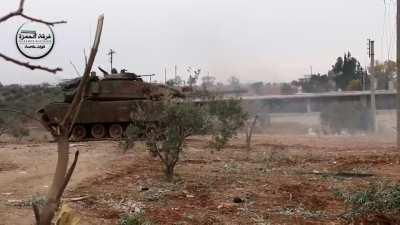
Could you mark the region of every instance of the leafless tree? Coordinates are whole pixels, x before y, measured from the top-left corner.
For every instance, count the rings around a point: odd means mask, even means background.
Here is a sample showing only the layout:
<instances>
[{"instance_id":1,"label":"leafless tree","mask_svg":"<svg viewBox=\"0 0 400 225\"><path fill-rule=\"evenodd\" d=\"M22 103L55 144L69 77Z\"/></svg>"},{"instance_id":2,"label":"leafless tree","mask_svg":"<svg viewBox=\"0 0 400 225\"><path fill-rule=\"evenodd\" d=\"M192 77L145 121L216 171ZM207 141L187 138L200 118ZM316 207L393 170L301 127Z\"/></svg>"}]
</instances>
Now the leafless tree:
<instances>
[{"instance_id":1,"label":"leafless tree","mask_svg":"<svg viewBox=\"0 0 400 225\"><path fill-rule=\"evenodd\" d=\"M248 120L246 123L247 130L246 131L246 147L249 152L251 149L251 144L252 138L254 131L254 129L256 125L258 118L259 117L257 113L252 119L253 120Z\"/></svg>"},{"instance_id":2,"label":"leafless tree","mask_svg":"<svg viewBox=\"0 0 400 225\"><path fill-rule=\"evenodd\" d=\"M267 104L255 101L251 102L244 103L243 107L244 107L248 115L248 118L245 125L246 131L245 129L246 141L246 148L249 152L251 149L251 145L252 139L254 132L254 130L257 124L262 118L261 114L267 114L268 116L269 107Z\"/></svg>"},{"instance_id":3,"label":"leafless tree","mask_svg":"<svg viewBox=\"0 0 400 225\"><path fill-rule=\"evenodd\" d=\"M96 34L89 58L86 64L85 70L76 94L66 114L60 124L54 127L47 127L51 132L57 142L58 158L55 172L52 184L47 195L47 202L43 205L33 204L33 209L37 225L50 225L55 213L58 209L62 195L73 173L78 160L79 151L75 152L75 159L68 170L69 154L69 136L77 116L80 110L87 88L90 78L90 74L98 48L100 41L102 32L104 16L102 14L98 20ZM13 17L22 17L29 20L51 26L58 24L66 23L66 21L62 21L50 22L30 16L24 13L24 0L20 0L18 9L0 18L0 23L4 22ZM53 73L61 71L63 70L60 68L49 68L45 66L37 65L32 65L28 62L22 62L6 55L0 52L0 57L3 59L32 70L41 70Z\"/></svg>"},{"instance_id":4,"label":"leafless tree","mask_svg":"<svg viewBox=\"0 0 400 225\"><path fill-rule=\"evenodd\" d=\"M44 24L51 26L53 26L57 24L62 24L67 22L63 20L59 21L48 21L33 17L26 14L25 14L24 10L24 6L25 0L20 0L18 9L5 15L1 17L0 18L0 24L14 17L21 17L26 19L32 21ZM55 68L50 68L45 66L39 65L33 65L28 62L23 62L16 59L8 56L0 52L0 58L2 58L5 60L32 70L39 70L46 71L51 73L55 73L61 71L63 70L59 67Z\"/></svg>"},{"instance_id":5,"label":"leafless tree","mask_svg":"<svg viewBox=\"0 0 400 225\"><path fill-rule=\"evenodd\" d=\"M47 195L47 203L43 206L33 205L37 225L50 225L53 217L59 206L61 197L71 177L76 165L80 151L76 151L74 160L70 168L68 170L69 152L69 136L73 127L74 123L79 112L86 92L88 88L88 84L90 79L90 74L97 52L102 32L104 16L102 14L98 20L96 34L95 38L84 73L74 98L68 110L60 124L55 127L47 127L55 138L57 142L58 157L55 174L49 191Z\"/></svg>"}]
</instances>

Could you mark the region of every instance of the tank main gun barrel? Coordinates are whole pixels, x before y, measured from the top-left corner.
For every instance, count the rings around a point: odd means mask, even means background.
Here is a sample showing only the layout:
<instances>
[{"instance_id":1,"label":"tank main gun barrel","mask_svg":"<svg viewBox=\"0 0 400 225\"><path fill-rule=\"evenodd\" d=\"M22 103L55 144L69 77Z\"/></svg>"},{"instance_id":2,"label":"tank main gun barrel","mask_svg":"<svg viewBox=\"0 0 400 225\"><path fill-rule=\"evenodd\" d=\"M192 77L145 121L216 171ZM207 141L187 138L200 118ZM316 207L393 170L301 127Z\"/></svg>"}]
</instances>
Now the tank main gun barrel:
<instances>
[{"instance_id":1,"label":"tank main gun barrel","mask_svg":"<svg viewBox=\"0 0 400 225\"><path fill-rule=\"evenodd\" d=\"M140 77L152 77L156 75L154 74L151 74L147 75L137 75Z\"/></svg>"},{"instance_id":2,"label":"tank main gun barrel","mask_svg":"<svg viewBox=\"0 0 400 225\"><path fill-rule=\"evenodd\" d=\"M109 73L105 70L99 66L98 67L98 68L103 74L103 75L107 76L105 75L109 75Z\"/></svg>"}]
</instances>

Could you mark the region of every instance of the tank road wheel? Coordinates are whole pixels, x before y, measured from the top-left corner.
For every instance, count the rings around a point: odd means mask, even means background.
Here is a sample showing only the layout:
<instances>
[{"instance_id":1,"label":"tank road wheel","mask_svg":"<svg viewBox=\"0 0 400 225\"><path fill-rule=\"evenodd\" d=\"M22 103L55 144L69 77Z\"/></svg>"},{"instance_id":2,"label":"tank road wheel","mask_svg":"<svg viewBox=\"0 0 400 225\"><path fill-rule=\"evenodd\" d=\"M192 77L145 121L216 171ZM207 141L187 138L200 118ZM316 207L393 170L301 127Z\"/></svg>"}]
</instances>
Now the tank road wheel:
<instances>
[{"instance_id":1,"label":"tank road wheel","mask_svg":"<svg viewBox=\"0 0 400 225\"><path fill-rule=\"evenodd\" d=\"M116 139L120 139L122 137L123 133L123 127L119 124L112 124L109 128L109 134L111 138Z\"/></svg>"},{"instance_id":2,"label":"tank road wheel","mask_svg":"<svg viewBox=\"0 0 400 225\"><path fill-rule=\"evenodd\" d=\"M82 125L75 125L73 128L71 136L71 139L74 141L79 141L83 140L86 136L86 130L84 126Z\"/></svg>"},{"instance_id":3,"label":"tank road wheel","mask_svg":"<svg viewBox=\"0 0 400 225\"><path fill-rule=\"evenodd\" d=\"M91 128L91 134L94 138L99 139L103 138L105 136L106 132L105 126L102 124L94 124Z\"/></svg>"}]
</instances>

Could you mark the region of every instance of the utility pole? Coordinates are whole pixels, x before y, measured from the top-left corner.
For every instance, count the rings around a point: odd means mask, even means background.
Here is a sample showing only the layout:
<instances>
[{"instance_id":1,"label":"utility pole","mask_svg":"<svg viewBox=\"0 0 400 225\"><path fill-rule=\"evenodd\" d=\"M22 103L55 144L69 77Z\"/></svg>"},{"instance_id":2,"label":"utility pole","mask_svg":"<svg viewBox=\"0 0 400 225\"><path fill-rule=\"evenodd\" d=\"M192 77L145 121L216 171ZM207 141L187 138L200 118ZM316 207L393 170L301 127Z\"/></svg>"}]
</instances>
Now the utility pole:
<instances>
[{"instance_id":1,"label":"utility pole","mask_svg":"<svg viewBox=\"0 0 400 225\"><path fill-rule=\"evenodd\" d=\"M397 149L400 150L400 4L398 0L397 2L397 19L396 23L397 31L397 58L396 62L397 68L397 92L396 96L397 108Z\"/></svg>"},{"instance_id":2,"label":"utility pole","mask_svg":"<svg viewBox=\"0 0 400 225\"><path fill-rule=\"evenodd\" d=\"M375 68L375 41L373 40L368 39L369 52L369 56L371 60L370 65L370 72L371 80L370 78L371 94L371 102L370 100L371 108L371 128L373 132L376 132L377 130L376 115L376 100L375 95L376 89L375 91L376 86L375 72L374 66Z\"/></svg>"},{"instance_id":3,"label":"utility pole","mask_svg":"<svg viewBox=\"0 0 400 225\"><path fill-rule=\"evenodd\" d=\"M368 77L368 73L369 72L365 71L362 76L362 91L365 91L366 89L366 80Z\"/></svg>"},{"instance_id":4,"label":"utility pole","mask_svg":"<svg viewBox=\"0 0 400 225\"><path fill-rule=\"evenodd\" d=\"M178 71L177 65L175 65L174 69L175 71L174 73L175 77L175 81L177 78L177 69Z\"/></svg>"},{"instance_id":5,"label":"utility pole","mask_svg":"<svg viewBox=\"0 0 400 225\"><path fill-rule=\"evenodd\" d=\"M110 56L110 64L111 68L110 71L112 71L113 67L113 56L116 52L112 49L110 49L108 53L106 54Z\"/></svg>"},{"instance_id":6,"label":"utility pole","mask_svg":"<svg viewBox=\"0 0 400 225\"><path fill-rule=\"evenodd\" d=\"M164 81L165 85L167 81L167 70L168 69L164 68Z\"/></svg>"}]
</instances>

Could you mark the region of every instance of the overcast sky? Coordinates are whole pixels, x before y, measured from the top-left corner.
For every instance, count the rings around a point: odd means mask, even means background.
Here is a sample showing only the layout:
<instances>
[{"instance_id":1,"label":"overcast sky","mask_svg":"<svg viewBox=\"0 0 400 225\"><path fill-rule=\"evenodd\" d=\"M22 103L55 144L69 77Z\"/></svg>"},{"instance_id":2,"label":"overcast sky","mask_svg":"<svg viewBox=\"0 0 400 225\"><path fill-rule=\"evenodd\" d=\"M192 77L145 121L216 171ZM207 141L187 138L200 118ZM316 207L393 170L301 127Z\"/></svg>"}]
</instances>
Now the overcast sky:
<instances>
[{"instance_id":1,"label":"overcast sky","mask_svg":"<svg viewBox=\"0 0 400 225\"><path fill-rule=\"evenodd\" d=\"M60 66L65 70L55 75L38 71L30 71L0 60L0 82L4 84L15 83L32 83L53 82L77 76L69 62L71 61L83 72L83 49L89 50L94 33L98 14L105 13L105 22L102 40L95 64L108 69L109 65L106 53L111 47L116 51L115 66L119 69L125 68L139 74L158 73L157 80L163 81L162 69L167 67L168 77L172 77L174 65L178 65L178 73L186 78L186 67L202 68L203 74L208 73L224 83L233 74L243 81L258 81L271 82L290 81L309 73L311 65L315 72L326 73L337 57L349 49L363 64L368 63L366 38L376 39L377 59L386 59L388 53L394 55L394 18L393 0L391 7L387 4L385 9L384 0L246 0L100 0L93 1L73 0L26 0L25 13L50 20L66 19L68 23L54 27L56 41L54 50L44 59L30 61L36 64L45 64L53 67ZM14 43L17 29L25 20L13 19L0 25L0 52L27 61L18 51ZM0 14L17 9L19 0L1 0Z\"/></svg>"}]
</instances>

